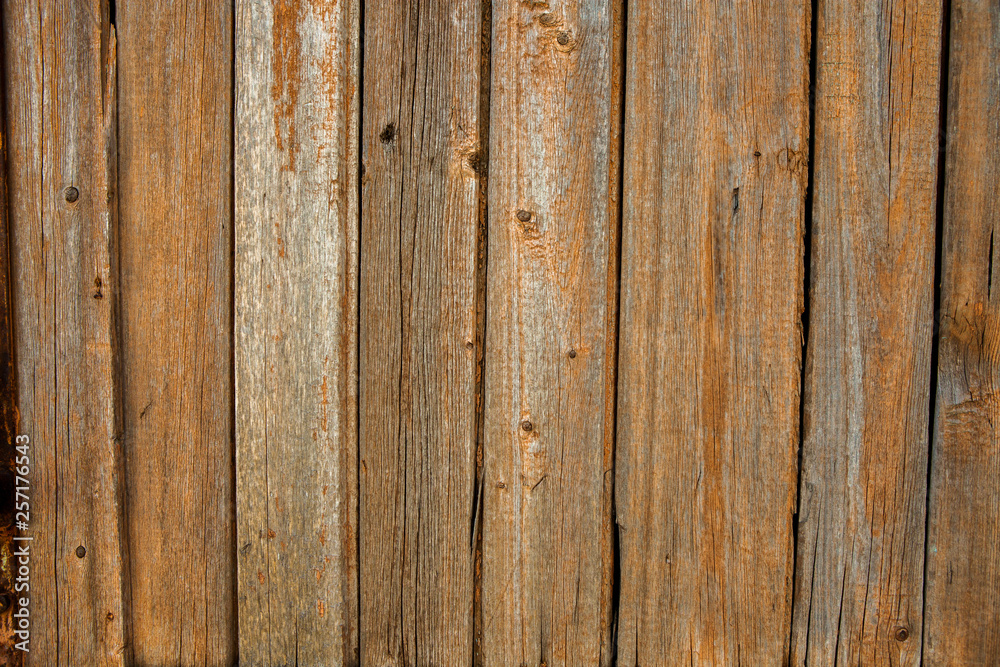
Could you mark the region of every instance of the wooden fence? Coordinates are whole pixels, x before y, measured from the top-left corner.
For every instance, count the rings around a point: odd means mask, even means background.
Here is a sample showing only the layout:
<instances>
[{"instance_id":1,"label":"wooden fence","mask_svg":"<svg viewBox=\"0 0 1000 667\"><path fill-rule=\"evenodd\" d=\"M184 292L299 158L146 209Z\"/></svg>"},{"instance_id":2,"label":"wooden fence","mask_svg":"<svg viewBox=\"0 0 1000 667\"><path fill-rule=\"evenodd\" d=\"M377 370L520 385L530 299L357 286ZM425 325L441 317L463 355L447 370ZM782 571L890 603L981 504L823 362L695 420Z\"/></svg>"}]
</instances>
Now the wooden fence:
<instances>
[{"instance_id":1,"label":"wooden fence","mask_svg":"<svg viewBox=\"0 0 1000 667\"><path fill-rule=\"evenodd\" d=\"M49 666L331 666L984 665L1000 665L1000 312L992 294L994 235L1000 213L1000 3L981 0L2 0L3 145L0 241L0 412L6 465L0 473L0 649L7 664Z\"/></svg>"}]
</instances>

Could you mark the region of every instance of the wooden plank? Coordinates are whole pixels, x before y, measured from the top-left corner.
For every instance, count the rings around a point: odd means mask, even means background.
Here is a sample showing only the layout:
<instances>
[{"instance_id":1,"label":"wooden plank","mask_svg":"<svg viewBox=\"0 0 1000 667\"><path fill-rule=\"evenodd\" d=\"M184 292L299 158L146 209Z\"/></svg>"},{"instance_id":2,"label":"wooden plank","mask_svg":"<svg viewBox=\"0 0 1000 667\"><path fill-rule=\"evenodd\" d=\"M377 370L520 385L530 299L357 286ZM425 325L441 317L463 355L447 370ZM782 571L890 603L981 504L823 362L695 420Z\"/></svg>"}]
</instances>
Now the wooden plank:
<instances>
[{"instance_id":1,"label":"wooden plank","mask_svg":"<svg viewBox=\"0 0 1000 667\"><path fill-rule=\"evenodd\" d=\"M610 613L613 566L610 495L615 377L620 103L621 3L616 1L521 2L506 0L494 4L493 13L485 411L485 435L482 591L482 652L484 665L610 665L612 655Z\"/></svg>"},{"instance_id":2,"label":"wooden plank","mask_svg":"<svg viewBox=\"0 0 1000 667\"><path fill-rule=\"evenodd\" d=\"M241 665L358 665L356 524L357 386L356 350L358 242L357 179L359 8L357 1L239 0L236 5L235 342L239 652Z\"/></svg>"},{"instance_id":3,"label":"wooden plank","mask_svg":"<svg viewBox=\"0 0 1000 667\"><path fill-rule=\"evenodd\" d=\"M793 664L916 665L920 660L936 205L941 3L934 0L902 0L886 6L835 0L821 3L817 21L817 85L810 316L805 393L803 457L791 660Z\"/></svg>"},{"instance_id":4,"label":"wooden plank","mask_svg":"<svg viewBox=\"0 0 1000 667\"><path fill-rule=\"evenodd\" d=\"M986 0L953 0L951 7L950 76L947 123L948 135L944 207L938 377L929 502L924 660L927 665L990 665L1000 656L1000 440L996 426L1000 419L998 356L1000 352L1000 299L992 298L1000 202L1000 84L995 71L1000 58L1000 5Z\"/></svg>"},{"instance_id":5,"label":"wooden plank","mask_svg":"<svg viewBox=\"0 0 1000 667\"><path fill-rule=\"evenodd\" d=\"M620 534L621 590L618 630L618 665L715 664L780 664L786 659L790 615L799 412L804 200L807 185L809 44L810 3L800 0L727 4L689 1L629 3L626 81L619 392L616 506Z\"/></svg>"},{"instance_id":6,"label":"wooden plank","mask_svg":"<svg viewBox=\"0 0 1000 667\"><path fill-rule=\"evenodd\" d=\"M116 374L117 233L115 119L115 36L102 2L42 3L6 0L3 5L8 114L7 120L13 300L15 308L16 371L21 433L28 435L31 443L30 650L26 662L31 665L126 665L130 658L126 638L127 591L120 435L119 387Z\"/></svg>"},{"instance_id":7,"label":"wooden plank","mask_svg":"<svg viewBox=\"0 0 1000 667\"><path fill-rule=\"evenodd\" d=\"M361 656L364 664L461 665L472 660L473 546L476 431L477 256L479 172L483 164L479 117L481 0L441 3L377 0L365 4L360 334L360 460Z\"/></svg>"},{"instance_id":8,"label":"wooden plank","mask_svg":"<svg viewBox=\"0 0 1000 667\"><path fill-rule=\"evenodd\" d=\"M117 3L121 92L119 123L121 301L126 451L128 464L128 532L131 548L132 644L137 665L232 665L236 659L235 515L231 369L231 272L232 10L231 3L163 1Z\"/></svg>"},{"instance_id":9,"label":"wooden plank","mask_svg":"<svg viewBox=\"0 0 1000 667\"><path fill-rule=\"evenodd\" d=\"M27 536L27 530L18 531L16 521L25 519L24 515L17 516L19 502L24 501L16 496L17 474L29 471L24 465L30 463L30 457L21 456L19 467L16 447L18 440L17 389L14 363L13 326L15 316L10 290L11 281L6 160L7 145L5 115L0 108L0 493L4 494L0 506L0 629L0 664L4 667L20 667L23 663L23 653L15 648L21 639L15 632L17 625L14 615L19 609L18 602L24 591L17 591L18 562L13 552L21 545L14 539L15 535ZM2 34L2 15L0 15L0 34Z\"/></svg>"}]
</instances>

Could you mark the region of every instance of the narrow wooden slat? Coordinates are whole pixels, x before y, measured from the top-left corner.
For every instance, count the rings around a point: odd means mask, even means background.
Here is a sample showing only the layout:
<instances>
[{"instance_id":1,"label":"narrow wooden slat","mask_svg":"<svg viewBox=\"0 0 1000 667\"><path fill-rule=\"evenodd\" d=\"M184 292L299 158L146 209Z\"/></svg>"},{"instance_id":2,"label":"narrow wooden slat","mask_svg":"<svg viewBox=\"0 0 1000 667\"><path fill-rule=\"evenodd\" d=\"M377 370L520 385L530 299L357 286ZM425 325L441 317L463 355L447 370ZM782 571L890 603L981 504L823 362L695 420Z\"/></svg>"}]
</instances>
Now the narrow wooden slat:
<instances>
[{"instance_id":1,"label":"narrow wooden slat","mask_svg":"<svg viewBox=\"0 0 1000 667\"><path fill-rule=\"evenodd\" d=\"M122 349L132 605L132 644L137 665L232 665L237 657L231 367L231 262L232 6L224 2L164 0L118 3L120 101L119 105Z\"/></svg>"},{"instance_id":2,"label":"narrow wooden slat","mask_svg":"<svg viewBox=\"0 0 1000 667\"><path fill-rule=\"evenodd\" d=\"M473 543L476 430L476 296L479 171L482 166L479 111L481 0L442 3L378 0L365 5L360 334L360 459L361 655L364 665L467 665L472 659Z\"/></svg>"},{"instance_id":3,"label":"narrow wooden slat","mask_svg":"<svg viewBox=\"0 0 1000 667\"><path fill-rule=\"evenodd\" d=\"M944 208L938 382L930 487L924 665L991 665L1000 657L1000 438L996 429L1000 418L1000 323L999 298L993 298L996 267L1000 211L1000 84L996 73L1000 57L1000 4L986 0L953 0L951 7L950 78L948 108L948 137Z\"/></svg>"},{"instance_id":4,"label":"narrow wooden slat","mask_svg":"<svg viewBox=\"0 0 1000 667\"><path fill-rule=\"evenodd\" d=\"M356 1L238 0L236 7L235 291L236 455L240 665L358 665L356 524L357 384L356 359L357 277L357 148L359 8Z\"/></svg>"},{"instance_id":5,"label":"narrow wooden slat","mask_svg":"<svg viewBox=\"0 0 1000 667\"><path fill-rule=\"evenodd\" d=\"M941 3L934 0L900 0L884 5L828 0L821 2L817 19L817 84L810 315L805 392L803 458L791 661L796 665L916 665L920 660L932 315L941 28Z\"/></svg>"},{"instance_id":6,"label":"narrow wooden slat","mask_svg":"<svg viewBox=\"0 0 1000 667\"><path fill-rule=\"evenodd\" d=\"M15 305L16 372L21 432L31 437L31 469L30 587L31 639L27 665L126 665L129 661L126 626L127 600L122 583L128 569L123 548L124 524L118 388L116 377L117 227L115 189L115 36L101 2L29 2L6 0L3 5L6 79L13 301Z\"/></svg>"},{"instance_id":7,"label":"narrow wooden slat","mask_svg":"<svg viewBox=\"0 0 1000 667\"><path fill-rule=\"evenodd\" d=\"M485 434L482 590L482 652L484 665L610 665L611 658L610 604L612 568L610 506L616 324L621 3L614 0L573 0L546 2L501 1L493 5L488 268L485 380Z\"/></svg>"},{"instance_id":8,"label":"narrow wooden slat","mask_svg":"<svg viewBox=\"0 0 1000 667\"><path fill-rule=\"evenodd\" d=\"M0 663L3 667L18 667L23 664L23 653L14 648L22 639L14 632L17 628L14 616L19 607L18 602L23 596L17 590L18 562L13 553L20 546L13 538L18 532L15 522L25 517L17 515L16 478L19 467L22 473L24 468L17 465L16 439L18 434L17 395L16 378L14 365L13 324L15 316L10 291L11 282L6 161L7 148L5 114L0 113L0 492L5 496L0 502L0 624ZM20 463L30 462L21 455ZM0 15L0 33L2 33L2 15Z\"/></svg>"},{"instance_id":9,"label":"narrow wooden slat","mask_svg":"<svg viewBox=\"0 0 1000 667\"><path fill-rule=\"evenodd\" d=\"M796 0L728 4L687 0L683 2L629 2L625 116L619 396L616 494L621 556L621 593L618 626L618 665L779 665L786 659L790 617L800 380L804 197L807 183L809 43L809 2Z\"/></svg>"}]
</instances>

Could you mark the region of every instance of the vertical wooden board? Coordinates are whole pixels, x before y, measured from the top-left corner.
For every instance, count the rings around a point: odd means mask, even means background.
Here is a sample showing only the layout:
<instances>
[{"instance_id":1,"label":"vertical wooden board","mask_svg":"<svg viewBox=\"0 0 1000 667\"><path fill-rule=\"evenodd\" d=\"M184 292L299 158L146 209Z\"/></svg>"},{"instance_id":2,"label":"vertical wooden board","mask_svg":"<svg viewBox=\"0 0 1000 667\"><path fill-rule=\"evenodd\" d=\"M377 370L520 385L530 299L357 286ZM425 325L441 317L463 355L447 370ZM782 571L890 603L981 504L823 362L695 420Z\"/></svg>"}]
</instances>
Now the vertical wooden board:
<instances>
[{"instance_id":1,"label":"vertical wooden board","mask_svg":"<svg viewBox=\"0 0 1000 667\"><path fill-rule=\"evenodd\" d=\"M618 174L620 119L620 4L614 0L522 2L504 0L493 5L493 18L485 392L484 495L482 584L482 652L484 665L608 665L611 660L610 604L612 567L609 480L612 453L617 280Z\"/></svg>"},{"instance_id":2,"label":"vertical wooden board","mask_svg":"<svg viewBox=\"0 0 1000 667\"><path fill-rule=\"evenodd\" d=\"M621 559L621 592L618 622L618 665L638 666L685 664L780 664L786 659L791 606L800 378L804 200L807 182L809 42L810 6L803 0L728 4L685 2L629 2L625 116L622 259L616 506Z\"/></svg>"},{"instance_id":3,"label":"vertical wooden board","mask_svg":"<svg viewBox=\"0 0 1000 667\"><path fill-rule=\"evenodd\" d=\"M115 36L102 3L6 0L3 5L6 77L13 299L20 423L17 430L30 437L30 611L31 625L29 665L123 665L128 663L126 573L118 385L116 376L117 228L115 184Z\"/></svg>"},{"instance_id":4,"label":"vertical wooden board","mask_svg":"<svg viewBox=\"0 0 1000 667\"><path fill-rule=\"evenodd\" d=\"M356 356L357 288L357 147L359 6L354 1L238 0L236 7L235 263L235 327L239 652L241 665L358 665L356 523L357 385Z\"/></svg>"},{"instance_id":5,"label":"vertical wooden board","mask_svg":"<svg viewBox=\"0 0 1000 667\"><path fill-rule=\"evenodd\" d=\"M885 5L823 0L817 18L817 82L810 316L805 395L803 454L795 601L791 654L793 664L914 665L920 662L930 363L933 300L941 3L934 0L904 0Z\"/></svg>"},{"instance_id":6,"label":"vertical wooden board","mask_svg":"<svg viewBox=\"0 0 1000 667\"><path fill-rule=\"evenodd\" d=\"M360 334L360 462L361 656L364 664L461 665L472 660L473 546L476 426L476 297L479 170L483 167L479 116L481 0L438 3L380 0L365 5Z\"/></svg>"},{"instance_id":7,"label":"vertical wooden board","mask_svg":"<svg viewBox=\"0 0 1000 667\"><path fill-rule=\"evenodd\" d=\"M221 2L162 0L155 2L119 2L117 12L121 93L119 102L122 347L125 441L128 469L128 534L131 548L132 644L137 665L232 665L236 657L235 521L231 383L232 103L232 6Z\"/></svg>"},{"instance_id":8,"label":"vertical wooden board","mask_svg":"<svg viewBox=\"0 0 1000 667\"><path fill-rule=\"evenodd\" d=\"M14 538L19 532L15 523L25 517L18 516L16 491L18 470L16 445L18 432L16 375L14 365L13 330L14 315L10 291L11 282L6 161L7 144L4 114L0 112L0 495L0 559L0 667L20 667L23 663L23 653L15 648L21 639L15 632L17 626L14 615L18 608L17 576L18 564L13 552L21 546ZM22 465L30 461L22 456L20 460ZM0 34L2 34L2 15L0 15Z\"/></svg>"},{"instance_id":9,"label":"vertical wooden board","mask_svg":"<svg viewBox=\"0 0 1000 667\"><path fill-rule=\"evenodd\" d=\"M1000 4L983 0L953 0L951 7L950 76L947 124L948 136L944 206L938 382L931 469L926 581L924 664L933 665L990 665L1000 656L1000 441L996 428L1000 412L998 398L1000 342L998 299L992 298L1000 205L1000 94L997 65L1000 60Z\"/></svg>"}]
</instances>

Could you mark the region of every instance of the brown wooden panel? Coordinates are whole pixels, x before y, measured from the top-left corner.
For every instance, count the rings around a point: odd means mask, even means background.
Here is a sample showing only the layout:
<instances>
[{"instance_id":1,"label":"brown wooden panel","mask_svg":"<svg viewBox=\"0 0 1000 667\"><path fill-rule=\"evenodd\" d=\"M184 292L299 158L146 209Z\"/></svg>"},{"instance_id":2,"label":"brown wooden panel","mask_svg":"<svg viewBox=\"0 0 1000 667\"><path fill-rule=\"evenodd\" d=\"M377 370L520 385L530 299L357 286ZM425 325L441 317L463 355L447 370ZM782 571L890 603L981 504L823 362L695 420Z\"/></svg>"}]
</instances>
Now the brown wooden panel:
<instances>
[{"instance_id":1,"label":"brown wooden panel","mask_svg":"<svg viewBox=\"0 0 1000 667\"><path fill-rule=\"evenodd\" d=\"M1000 299L992 298L1000 207L1000 81L996 75L1000 54L1000 4L987 0L952 0L947 160L944 205L938 382L931 469L927 564L924 665L993 665L1000 657L1000 439L997 432L1000 410L998 395L1000 351Z\"/></svg>"},{"instance_id":2,"label":"brown wooden panel","mask_svg":"<svg viewBox=\"0 0 1000 667\"><path fill-rule=\"evenodd\" d=\"M493 5L493 18L485 387L484 498L482 583L482 656L484 665L608 665L611 661L611 482L615 372L620 104L621 3L614 0L533 2L501 1Z\"/></svg>"},{"instance_id":3,"label":"brown wooden panel","mask_svg":"<svg viewBox=\"0 0 1000 667\"><path fill-rule=\"evenodd\" d=\"M17 445L24 442L24 438L18 438L17 390L14 363L13 326L15 315L10 293L11 277L10 265L6 157L7 147L6 134L7 130L4 115L0 112L0 493L4 494L0 500L0 666L13 667L22 665L23 653L15 647L25 638L15 633L16 625L14 614L19 611L19 600L23 598L24 583L16 581L18 574L18 557L14 556L14 551L23 548L23 540L14 540L15 535L26 536L28 531L16 529L16 521L23 521L24 515L17 515L19 505L24 510L24 498L16 496L17 490L24 494L24 479L15 479L19 474L31 469L23 467L30 462L30 446L19 455L16 450Z\"/></svg>"},{"instance_id":4,"label":"brown wooden panel","mask_svg":"<svg viewBox=\"0 0 1000 667\"><path fill-rule=\"evenodd\" d=\"M235 343L239 652L241 665L358 665L356 524L357 470L357 179L359 12L357 1L239 0L236 6L235 267Z\"/></svg>"},{"instance_id":5,"label":"brown wooden panel","mask_svg":"<svg viewBox=\"0 0 1000 667\"><path fill-rule=\"evenodd\" d=\"M18 430L31 438L30 592L31 640L27 665L127 665L125 571L119 393L115 369L117 282L115 38L102 2L30 2L7 0L3 4L6 79L12 282L20 422Z\"/></svg>"},{"instance_id":6,"label":"brown wooden panel","mask_svg":"<svg viewBox=\"0 0 1000 667\"><path fill-rule=\"evenodd\" d=\"M616 497L621 551L621 599L618 624L618 665L638 666L685 664L780 664L786 659L791 606L800 380L804 198L807 182L809 3L801 0L725 4L690 0L629 2L626 82L617 479Z\"/></svg>"},{"instance_id":7,"label":"brown wooden panel","mask_svg":"<svg viewBox=\"0 0 1000 667\"><path fill-rule=\"evenodd\" d=\"M120 96L119 100L122 351L132 605L132 645L137 665L232 665L236 658L235 521L231 382L231 267L232 9L230 3L195 0L165 0L158 2L118 2Z\"/></svg>"},{"instance_id":8,"label":"brown wooden panel","mask_svg":"<svg viewBox=\"0 0 1000 667\"><path fill-rule=\"evenodd\" d=\"M887 5L828 0L820 3L817 19L817 81L810 321L805 388L803 459L791 658L794 665L914 665L920 662L930 359L932 326L941 23L941 3L934 0L902 0Z\"/></svg>"},{"instance_id":9,"label":"brown wooden panel","mask_svg":"<svg viewBox=\"0 0 1000 667\"><path fill-rule=\"evenodd\" d=\"M473 545L476 427L476 297L479 172L482 165L479 109L481 0L438 3L380 0L365 4L360 334L360 460L361 656L365 665L468 665L472 658Z\"/></svg>"}]
</instances>

